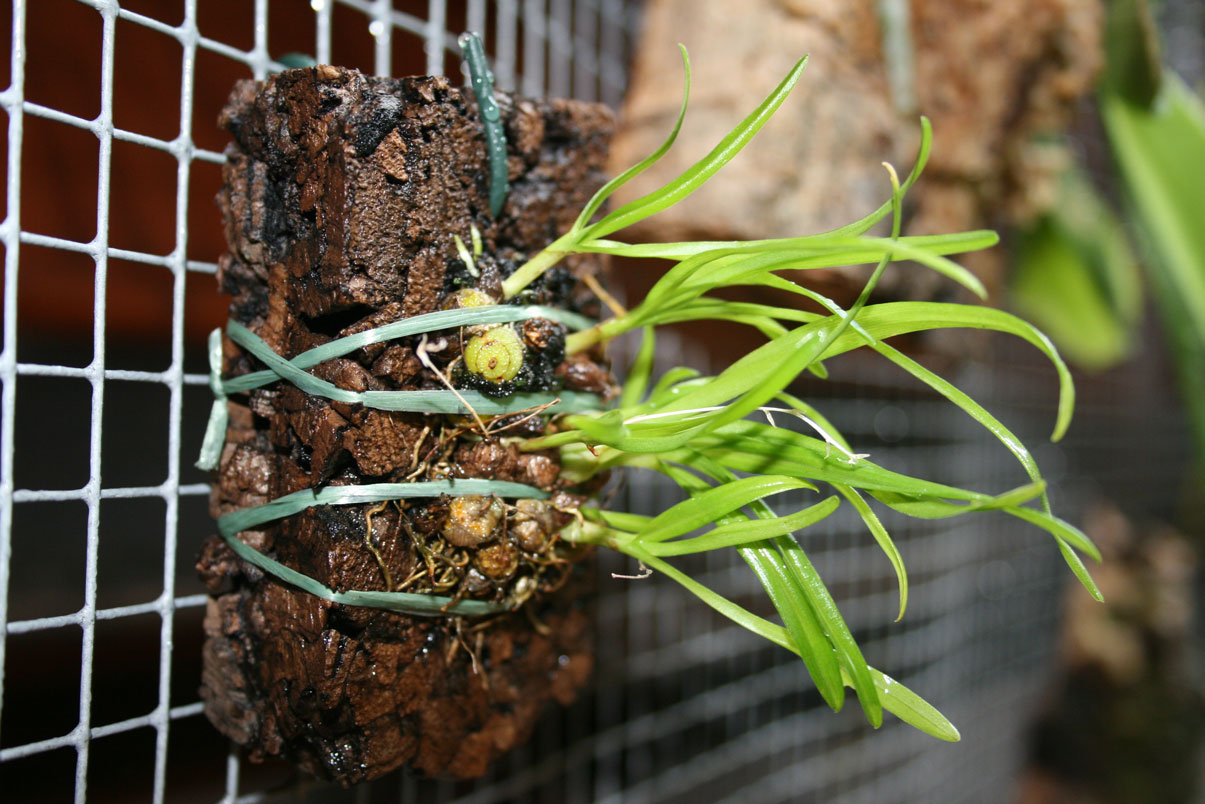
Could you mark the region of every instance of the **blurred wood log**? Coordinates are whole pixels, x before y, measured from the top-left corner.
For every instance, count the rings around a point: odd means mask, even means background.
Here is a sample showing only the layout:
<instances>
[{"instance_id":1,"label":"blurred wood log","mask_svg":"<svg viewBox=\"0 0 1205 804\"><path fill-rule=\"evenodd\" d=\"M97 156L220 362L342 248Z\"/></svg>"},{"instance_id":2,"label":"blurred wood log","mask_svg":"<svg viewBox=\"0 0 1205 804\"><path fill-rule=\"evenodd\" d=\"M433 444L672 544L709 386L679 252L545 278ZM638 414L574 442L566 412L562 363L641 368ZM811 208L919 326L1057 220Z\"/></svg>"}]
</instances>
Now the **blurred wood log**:
<instances>
[{"instance_id":1,"label":"blurred wood log","mask_svg":"<svg viewBox=\"0 0 1205 804\"><path fill-rule=\"evenodd\" d=\"M725 0L649 0L621 130L612 151L613 171L646 156L667 133L680 102L682 65L673 42L681 41L690 49L693 71L691 109L677 145L625 197L672 178L702 156L780 80L795 59L808 54L808 67L792 96L744 152L692 198L642 224L633 239L762 238L817 232L843 225L876 208L891 192L880 161L889 161L903 174L911 167L918 138L917 114L930 116L936 136L925 180L909 195L908 234L938 233L1000 225L1044 203L1046 165L1033 148L1036 136L1062 130L1100 67L1100 0L1022 0L992 3L979 0L912 0L906 29L884 27L873 0L745 0L738 11ZM931 298L944 292L933 274L912 270L886 277L882 291L896 297ZM992 288L998 287L1002 265L998 250L969 256L964 261ZM892 75L884 55L888 41L911 44ZM909 69L915 108L890 85Z\"/></svg>"}]
</instances>

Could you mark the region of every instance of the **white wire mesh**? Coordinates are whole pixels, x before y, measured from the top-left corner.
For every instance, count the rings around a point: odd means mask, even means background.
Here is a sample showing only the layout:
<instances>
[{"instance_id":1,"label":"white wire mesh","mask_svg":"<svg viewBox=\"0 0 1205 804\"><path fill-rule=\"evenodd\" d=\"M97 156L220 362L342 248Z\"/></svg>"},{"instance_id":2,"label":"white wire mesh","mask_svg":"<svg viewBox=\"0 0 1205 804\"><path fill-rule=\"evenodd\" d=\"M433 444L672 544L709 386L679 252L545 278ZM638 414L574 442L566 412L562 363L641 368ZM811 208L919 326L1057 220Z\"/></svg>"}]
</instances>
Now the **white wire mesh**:
<instances>
[{"instance_id":1,"label":"white wire mesh","mask_svg":"<svg viewBox=\"0 0 1205 804\"><path fill-rule=\"evenodd\" d=\"M167 792L168 746L173 721L198 718L202 707L192 689L182 704L172 698L174 628L178 613L203 606L204 594L176 595L181 502L205 496L206 484L182 481L184 388L206 386L206 376L185 371L185 289L187 272L214 273L215 263L189 259L190 178L197 163L221 164L222 154L199 146L194 139L194 96L198 82L198 53L208 53L238 65L251 76L262 79L277 65L269 50L269 2L257 0L250 7L251 47L246 49L206 35L198 25L198 0L186 0L175 10L162 3L143 3L145 14L112 0L78 0L99 18L100 68L97 75L58 75L59 80L99 81L99 113L90 117L27 99L25 91L29 20L72 11L61 5L15 0L12 5L10 81L0 100L7 117L7 214L0 232L5 251L3 352L0 356L0 441L0 638L0 699L12 713L15 699L44 691L4 687L4 671L16 662L46 660L42 655L13 656L7 649L16 636L54 634L78 635L78 719L72 728L30 742L0 743L0 768L28 775L18 761L67 749L74 751L74 799L82 802L87 795L92 747L98 740L149 728L154 734L153 768L148 769L153 800L163 801ZM32 247L82 255L93 263L91 353L79 364L19 360L18 330L19 268L22 250ZM23 181L43 181L42 175L23 176L23 139L30 117L84 131L97 141L95 237L76 240L22 228ZM320 61L331 61L333 24L359 25L372 36L372 69L390 75L399 50L423 47L426 72L439 73L455 62L455 33L447 30L449 4L439 0L397 8L388 0L312 0L308 4L275 0L272 12L313 15L313 53ZM78 503L86 508L82 601L69 612L47 616L9 617L9 600L20 600L19 612L37 608L35 589L11 596L13 558L14 511L40 504L62 506ZM16 444L34 416L18 403L18 377L75 380L87 383L87 481L79 485L20 488ZM181 52L178 133L170 139L152 136L114 124L114 71L119 23L137 26L178 43ZM143 265L171 276L170 364L160 372L111 367L106 347L107 277L111 260ZM124 202L114 191L113 143L127 143L167 155L175 164L174 246L167 253L116 247L110 237L110 205ZM133 604L100 605L102 514L110 500L161 502L164 528L160 592ZM155 704L147 712L111 722L96 717L93 669L98 627L110 621L133 622L147 614L158 619ZM163 481L146 485L117 485L104 439L111 438L106 400L117 383L159 387L167 391L166 473ZM622 12L600 22L600 5L588 2L558 4L558 35L571 36L583 52L599 46L598 28L608 31L607 74L592 73L604 59L598 54L584 58L574 67L575 89L583 99L619 99L628 32L623 0L605 4ZM520 13L513 1L453 3L472 28L488 30L501 88L512 88L520 75L525 89L536 94L543 92L543 72L529 76L515 64ZM234 801L240 790L238 757L232 753L226 765L225 799ZM525 67L533 70L541 61L534 39L524 46ZM67 408L67 392L50 395L50 404ZM56 522L57 513L39 513L42 523ZM529 2L523 10L530 16L538 6ZM553 75L566 67L554 59ZM0 722L12 732L13 717ZM543 16L529 30L543 26Z\"/></svg>"},{"instance_id":2,"label":"white wire mesh","mask_svg":"<svg viewBox=\"0 0 1205 804\"><path fill-rule=\"evenodd\" d=\"M336 61L390 75L404 65L430 73L456 69L455 26L484 31L500 88L619 102L639 3L628 0L291 0L144 2L105 0L13 0L9 85L0 95L7 122L4 315L0 376L0 768L4 788L86 799L91 792L127 800L263 801L292 778L285 764L247 764L204 723L196 693L201 611L205 600L190 568L200 538L209 530L203 477L188 466L208 402L202 355L185 336L199 295L186 296L190 275L213 274L215 255L195 252L195 221L218 217L192 190L224 160L211 119L197 120L200 97L223 97L233 74L264 78L281 52L273 37L289 22L312 26L308 46L320 62ZM1024 716L1047 670L1058 562L1048 544L995 522L923 527L896 521L913 580L913 602L906 622L889 628L895 595L890 569L855 521L845 519L808 545L872 662L937 700L967 731L964 745L950 750L892 722L870 740L857 712L827 713L790 656L761 643L665 582L612 582L610 572L631 570L613 555L602 558L596 681L574 706L546 717L533 739L474 784L431 783L400 774L349 794L318 783L290 783L281 800L389 800L481 804L526 799L576 802L1005 800L1019 763ZM857 442L881 443L875 459L974 487L1004 489L1018 477L1000 449L970 425L959 431L948 409L912 392L884 413L882 398L899 396L900 386L857 367L823 410ZM23 226L28 188L48 181L24 160L26 135L47 125L77 132L96 143L94 236ZM68 353L19 335L19 313L29 298L18 269L39 254L92 264L91 332L84 351ZM135 43L170 43L179 56L178 120L155 135L121 124L115 113L115 65ZM100 61L95 72L58 77L99 86L93 107L27 96L30 30L64 25L82 10L95 30ZM170 313L156 342L161 365L132 368L106 328L110 278L135 268L163 275ZM158 161L169 175L175 209L147 242L114 238L110 218L131 202L125 169L113 170L127 147L136 162ZM744 565L712 555L693 567L704 582L752 607L757 605ZM623 503L634 510L659 510L670 490L638 482L626 488ZM707 368L707 355L669 336L661 343L667 361ZM53 424L62 444L79 443L83 456L37 455L39 433ZM238 18L243 28L226 40L209 26L215 10ZM987 395L1000 387L973 375L967 379ZM112 638L119 633L143 633L139 643ZM161 521L164 539L144 529Z\"/></svg>"}]
</instances>

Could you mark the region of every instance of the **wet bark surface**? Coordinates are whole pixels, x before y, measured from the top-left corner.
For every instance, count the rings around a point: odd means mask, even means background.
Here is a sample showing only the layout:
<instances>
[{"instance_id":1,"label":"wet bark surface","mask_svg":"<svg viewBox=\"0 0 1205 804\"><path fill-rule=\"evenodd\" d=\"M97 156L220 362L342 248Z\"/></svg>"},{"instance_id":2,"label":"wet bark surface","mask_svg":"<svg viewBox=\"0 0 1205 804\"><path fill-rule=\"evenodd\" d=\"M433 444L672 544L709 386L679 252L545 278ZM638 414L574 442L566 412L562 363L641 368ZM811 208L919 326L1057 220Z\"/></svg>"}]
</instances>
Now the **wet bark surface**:
<instances>
[{"instance_id":1,"label":"wet bark surface","mask_svg":"<svg viewBox=\"0 0 1205 804\"><path fill-rule=\"evenodd\" d=\"M215 516L316 486L474 477L520 481L557 493L551 506L528 501L413 500L403 504L320 507L241 535L242 540L333 589L424 591L524 604L518 611L484 620L426 618L334 604L278 581L238 559L216 536L205 545L197 567L210 592L202 694L209 719L256 758L283 754L314 774L352 785L407 764L422 774L469 778L484 773L490 761L526 739L548 701L569 703L592 669L588 560L553 535L581 499L562 486L555 453L523 453L502 438L540 431L542 420L499 420L487 439L462 418L386 412L315 398L281 381L231 398L228 436L210 501ZM600 105L500 97L510 154L510 195L498 220L489 217L484 138L472 96L441 78L376 79L331 66L285 72L265 83L238 84L220 122L232 133L220 202L230 251L220 262L219 283L232 296L231 315L286 358L343 335L449 306L468 287L498 299L501 278L567 228L602 179L612 115ZM466 388L470 383L457 364L466 333L452 331L371 346L314 368L312 373L351 391L444 388L416 351L423 347L439 371ZM564 364L561 325L532 324L526 388L606 387L606 369L590 361ZM595 259L579 259L552 271L518 299L596 314L596 303L578 279L601 268ZM475 225L485 246L474 275L457 256L453 234L468 242ZM228 340L224 343L224 376L233 377L262 367Z\"/></svg>"}]
</instances>

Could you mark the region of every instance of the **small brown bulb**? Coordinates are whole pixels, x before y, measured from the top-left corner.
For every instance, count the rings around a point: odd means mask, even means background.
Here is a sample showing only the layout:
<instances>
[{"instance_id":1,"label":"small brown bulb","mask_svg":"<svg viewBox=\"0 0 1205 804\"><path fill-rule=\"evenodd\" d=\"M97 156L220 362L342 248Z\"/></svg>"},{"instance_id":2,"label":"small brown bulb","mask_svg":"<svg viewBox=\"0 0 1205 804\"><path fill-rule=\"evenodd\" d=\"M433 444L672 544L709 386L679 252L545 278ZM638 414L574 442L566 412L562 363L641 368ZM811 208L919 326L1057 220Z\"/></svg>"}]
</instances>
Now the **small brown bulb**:
<instances>
[{"instance_id":1,"label":"small brown bulb","mask_svg":"<svg viewBox=\"0 0 1205 804\"><path fill-rule=\"evenodd\" d=\"M480 495L467 495L453 498L449 504L447 522L442 533L449 543L459 547L474 547L494 537L505 514L505 508L501 501L495 497Z\"/></svg>"},{"instance_id":2,"label":"small brown bulb","mask_svg":"<svg viewBox=\"0 0 1205 804\"><path fill-rule=\"evenodd\" d=\"M510 531L515 542L526 552L539 554L545 549L553 528L553 511L545 501L533 499L520 499L515 504L517 510L512 520Z\"/></svg>"},{"instance_id":3,"label":"small brown bulb","mask_svg":"<svg viewBox=\"0 0 1205 804\"><path fill-rule=\"evenodd\" d=\"M503 540L478 550L474 559L474 563L477 569L488 578L497 581L505 580L513 576L519 565L520 553L516 546L505 540Z\"/></svg>"}]
</instances>

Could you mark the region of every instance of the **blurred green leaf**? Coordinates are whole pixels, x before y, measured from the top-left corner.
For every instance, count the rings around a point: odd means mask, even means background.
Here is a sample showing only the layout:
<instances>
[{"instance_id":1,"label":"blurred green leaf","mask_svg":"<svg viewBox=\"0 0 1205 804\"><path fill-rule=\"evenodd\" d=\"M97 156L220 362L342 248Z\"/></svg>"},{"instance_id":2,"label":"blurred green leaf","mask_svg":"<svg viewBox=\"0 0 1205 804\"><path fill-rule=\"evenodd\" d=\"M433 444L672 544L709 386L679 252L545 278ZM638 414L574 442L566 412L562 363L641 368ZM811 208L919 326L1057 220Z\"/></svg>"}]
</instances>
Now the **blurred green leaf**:
<instances>
[{"instance_id":1,"label":"blurred green leaf","mask_svg":"<svg viewBox=\"0 0 1205 804\"><path fill-rule=\"evenodd\" d=\"M1011 280L1012 299L1019 312L1043 329L1069 361L1087 370L1105 369L1124 359L1131 349L1134 329L1142 310L1142 285L1138 267L1118 219L1098 197L1078 170L1072 169L1061 178L1057 203L1029 229L1019 234L1016 264Z\"/></svg>"},{"instance_id":2,"label":"blurred green leaf","mask_svg":"<svg viewBox=\"0 0 1205 804\"><path fill-rule=\"evenodd\" d=\"M1176 357L1187 411L1196 439L1198 460L1205 462L1205 348L1205 184L1205 105L1175 74L1165 73L1159 97L1148 108L1129 101L1124 88L1105 81L1100 98L1101 113L1112 148L1142 233L1142 242L1149 250L1149 275Z\"/></svg>"},{"instance_id":3,"label":"blurred green leaf","mask_svg":"<svg viewBox=\"0 0 1205 804\"><path fill-rule=\"evenodd\" d=\"M1142 108L1148 108L1154 103L1162 87L1163 73L1158 32L1148 0L1109 0L1105 31L1106 64L1102 84L1111 92Z\"/></svg>"}]
</instances>

